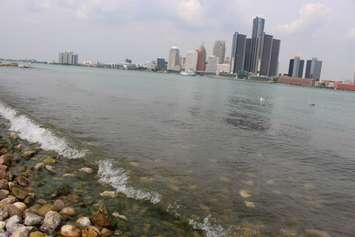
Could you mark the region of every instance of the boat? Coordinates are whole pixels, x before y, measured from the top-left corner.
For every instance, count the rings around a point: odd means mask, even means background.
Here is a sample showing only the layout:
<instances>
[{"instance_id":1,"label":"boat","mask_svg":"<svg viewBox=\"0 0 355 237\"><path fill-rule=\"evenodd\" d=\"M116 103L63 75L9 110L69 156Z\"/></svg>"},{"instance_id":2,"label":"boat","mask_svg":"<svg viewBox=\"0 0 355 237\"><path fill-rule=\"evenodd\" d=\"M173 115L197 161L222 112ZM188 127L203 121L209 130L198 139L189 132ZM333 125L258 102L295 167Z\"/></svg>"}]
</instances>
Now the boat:
<instances>
[{"instance_id":1,"label":"boat","mask_svg":"<svg viewBox=\"0 0 355 237\"><path fill-rule=\"evenodd\" d=\"M187 71L182 71L181 70L180 75L187 76L196 76L196 72L195 71L191 71L189 70Z\"/></svg>"},{"instance_id":2,"label":"boat","mask_svg":"<svg viewBox=\"0 0 355 237\"><path fill-rule=\"evenodd\" d=\"M21 68L31 68L31 64L27 63L28 64L18 64L18 67Z\"/></svg>"}]
</instances>

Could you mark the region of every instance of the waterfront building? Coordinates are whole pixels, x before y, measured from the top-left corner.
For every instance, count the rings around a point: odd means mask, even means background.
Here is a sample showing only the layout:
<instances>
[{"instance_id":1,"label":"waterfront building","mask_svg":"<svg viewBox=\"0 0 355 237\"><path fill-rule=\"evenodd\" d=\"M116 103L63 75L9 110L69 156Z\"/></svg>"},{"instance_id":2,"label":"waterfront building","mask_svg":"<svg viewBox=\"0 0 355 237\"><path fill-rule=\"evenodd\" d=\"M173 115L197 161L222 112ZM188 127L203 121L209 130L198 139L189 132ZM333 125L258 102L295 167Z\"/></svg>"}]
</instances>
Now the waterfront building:
<instances>
[{"instance_id":1,"label":"waterfront building","mask_svg":"<svg viewBox=\"0 0 355 237\"><path fill-rule=\"evenodd\" d=\"M157 71L166 71L167 69L167 63L165 59L163 58L157 58Z\"/></svg>"},{"instance_id":2,"label":"waterfront building","mask_svg":"<svg viewBox=\"0 0 355 237\"><path fill-rule=\"evenodd\" d=\"M306 71L305 78L308 79L313 79L317 81L319 81L321 76L322 65L322 61L321 61L316 58L312 58L311 60L307 60L306 67Z\"/></svg>"},{"instance_id":3,"label":"waterfront building","mask_svg":"<svg viewBox=\"0 0 355 237\"><path fill-rule=\"evenodd\" d=\"M269 74L271 58L272 49L273 37L272 35L264 34L263 43L262 54L260 68L260 75L268 76Z\"/></svg>"},{"instance_id":4,"label":"waterfront building","mask_svg":"<svg viewBox=\"0 0 355 237\"><path fill-rule=\"evenodd\" d=\"M292 59L290 59L288 74L289 77L294 77L301 78L303 77L304 65L304 60L297 56Z\"/></svg>"},{"instance_id":5,"label":"waterfront building","mask_svg":"<svg viewBox=\"0 0 355 237\"><path fill-rule=\"evenodd\" d=\"M78 55L71 51L64 51L59 53L58 62L59 64L68 65L78 65Z\"/></svg>"},{"instance_id":6,"label":"waterfront building","mask_svg":"<svg viewBox=\"0 0 355 237\"><path fill-rule=\"evenodd\" d=\"M230 70L231 68L231 73L236 74L237 74L244 70L245 59L246 55L246 41L247 43L246 35L241 34L237 32L235 32L233 36L232 43L232 50L230 64L231 62Z\"/></svg>"},{"instance_id":7,"label":"waterfront building","mask_svg":"<svg viewBox=\"0 0 355 237\"><path fill-rule=\"evenodd\" d=\"M230 63L225 63L221 64L217 64L217 68L216 75L225 74L229 74L230 72Z\"/></svg>"},{"instance_id":8,"label":"waterfront building","mask_svg":"<svg viewBox=\"0 0 355 237\"><path fill-rule=\"evenodd\" d=\"M257 17L253 19L252 38L251 53L251 57L250 72L257 74L261 73L260 72L261 62L263 46L264 33L265 19L258 17Z\"/></svg>"},{"instance_id":9,"label":"waterfront building","mask_svg":"<svg viewBox=\"0 0 355 237\"><path fill-rule=\"evenodd\" d=\"M225 59L225 49L226 51L225 41L219 40L218 40L214 43L213 52L213 56L219 57L218 58L218 60L219 64L223 64Z\"/></svg>"},{"instance_id":10,"label":"waterfront building","mask_svg":"<svg viewBox=\"0 0 355 237\"><path fill-rule=\"evenodd\" d=\"M195 50L197 51L197 69L195 69L199 72L204 72L206 69L206 50L204 46L202 44L199 49Z\"/></svg>"},{"instance_id":11,"label":"waterfront building","mask_svg":"<svg viewBox=\"0 0 355 237\"><path fill-rule=\"evenodd\" d=\"M244 67L244 71L249 72L251 71L251 67L252 53L251 47L252 45L252 40L251 38L247 38L246 41L245 56Z\"/></svg>"},{"instance_id":12,"label":"waterfront building","mask_svg":"<svg viewBox=\"0 0 355 237\"><path fill-rule=\"evenodd\" d=\"M172 71L179 72L181 70L180 57L180 51L178 47L174 46L170 49L169 55L168 68L166 68L170 71Z\"/></svg>"},{"instance_id":13,"label":"waterfront building","mask_svg":"<svg viewBox=\"0 0 355 237\"><path fill-rule=\"evenodd\" d=\"M218 57L214 56L209 56L207 60L206 71L206 73L212 74L216 74L217 71Z\"/></svg>"},{"instance_id":14,"label":"waterfront building","mask_svg":"<svg viewBox=\"0 0 355 237\"><path fill-rule=\"evenodd\" d=\"M198 55L197 50L191 50L193 51L189 51L186 55L186 59L185 70L187 72L196 72L197 67Z\"/></svg>"},{"instance_id":15,"label":"waterfront building","mask_svg":"<svg viewBox=\"0 0 355 237\"><path fill-rule=\"evenodd\" d=\"M281 42L279 39L273 39L272 44L271 57L270 61L269 76L271 77L276 76L278 75L279 61L280 46Z\"/></svg>"}]
</instances>

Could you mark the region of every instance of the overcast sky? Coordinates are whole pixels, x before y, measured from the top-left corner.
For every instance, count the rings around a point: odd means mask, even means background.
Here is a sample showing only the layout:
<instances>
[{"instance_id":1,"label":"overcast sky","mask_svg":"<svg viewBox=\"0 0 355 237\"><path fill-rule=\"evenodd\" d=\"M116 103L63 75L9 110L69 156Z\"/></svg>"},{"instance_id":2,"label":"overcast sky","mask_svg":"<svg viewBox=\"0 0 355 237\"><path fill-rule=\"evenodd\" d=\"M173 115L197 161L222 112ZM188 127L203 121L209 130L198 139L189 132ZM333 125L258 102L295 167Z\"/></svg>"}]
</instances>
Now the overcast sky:
<instances>
[{"instance_id":1,"label":"overcast sky","mask_svg":"<svg viewBox=\"0 0 355 237\"><path fill-rule=\"evenodd\" d=\"M209 53L214 41L218 39L225 40L227 44L227 55L230 55L231 38L234 31L250 35L253 16L261 16L266 18L265 31L281 39L280 72L287 72L289 58L298 55L306 58L317 57L323 60L323 79L351 80L355 71L355 0L200 0L37 0L0 0L0 57L45 59L50 61L57 60L58 51L69 49L79 53L80 60L98 60L109 63L119 62L128 57L140 64L157 57L167 57L169 48L175 44L184 53L204 43Z\"/></svg>"}]
</instances>

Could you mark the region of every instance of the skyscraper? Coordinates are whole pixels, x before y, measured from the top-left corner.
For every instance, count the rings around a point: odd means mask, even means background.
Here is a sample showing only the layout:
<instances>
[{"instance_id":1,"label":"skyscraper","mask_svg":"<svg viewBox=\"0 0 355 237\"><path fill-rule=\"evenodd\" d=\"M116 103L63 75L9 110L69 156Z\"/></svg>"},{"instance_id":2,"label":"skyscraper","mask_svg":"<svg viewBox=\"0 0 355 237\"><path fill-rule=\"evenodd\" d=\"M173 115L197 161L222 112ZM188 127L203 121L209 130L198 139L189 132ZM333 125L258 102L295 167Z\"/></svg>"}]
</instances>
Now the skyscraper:
<instances>
[{"instance_id":1,"label":"skyscraper","mask_svg":"<svg viewBox=\"0 0 355 237\"><path fill-rule=\"evenodd\" d=\"M59 64L70 65L77 65L78 63L78 54L74 54L73 52L69 51L64 51L66 52L61 52L59 53L58 62Z\"/></svg>"},{"instance_id":2,"label":"skyscraper","mask_svg":"<svg viewBox=\"0 0 355 237\"><path fill-rule=\"evenodd\" d=\"M163 58L157 58L157 67L156 67L158 71L163 71L167 70L167 63L165 59Z\"/></svg>"},{"instance_id":3,"label":"skyscraper","mask_svg":"<svg viewBox=\"0 0 355 237\"><path fill-rule=\"evenodd\" d=\"M260 75L268 76L269 74L271 58L272 50L273 36L271 35L266 34L264 35L263 44L262 55L261 60L260 71Z\"/></svg>"},{"instance_id":4,"label":"skyscraper","mask_svg":"<svg viewBox=\"0 0 355 237\"><path fill-rule=\"evenodd\" d=\"M252 52L251 48L252 46L252 40L251 38L247 38L246 40L245 57L244 67L244 71L251 72L251 68Z\"/></svg>"},{"instance_id":5,"label":"skyscraper","mask_svg":"<svg viewBox=\"0 0 355 237\"><path fill-rule=\"evenodd\" d=\"M204 72L206 69L206 50L204 46L202 44L198 50L197 48L197 69L195 69L199 72Z\"/></svg>"},{"instance_id":6,"label":"skyscraper","mask_svg":"<svg viewBox=\"0 0 355 237\"><path fill-rule=\"evenodd\" d=\"M232 45L231 64L231 73L236 74L237 74L244 70L245 59L246 47L246 35L240 34L236 31L233 36Z\"/></svg>"},{"instance_id":7,"label":"skyscraper","mask_svg":"<svg viewBox=\"0 0 355 237\"><path fill-rule=\"evenodd\" d=\"M306 69L306 71L305 78L308 79L320 80L321 73L322 67L322 61L321 61L316 58L312 58L311 60L307 60Z\"/></svg>"},{"instance_id":8,"label":"skyscraper","mask_svg":"<svg viewBox=\"0 0 355 237\"><path fill-rule=\"evenodd\" d=\"M271 54L270 67L269 72L269 76L276 76L278 75L279 59L280 46L281 42L279 39L273 39Z\"/></svg>"},{"instance_id":9,"label":"skyscraper","mask_svg":"<svg viewBox=\"0 0 355 237\"><path fill-rule=\"evenodd\" d=\"M179 71L181 70L180 61L180 52L178 47L174 46L170 49L169 55L168 68L169 71Z\"/></svg>"},{"instance_id":10,"label":"skyscraper","mask_svg":"<svg viewBox=\"0 0 355 237\"><path fill-rule=\"evenodd\" d=\"M218 59L219 64L223 64L224 63L225 55L225 41L217 40L214 45L213 50L213 55L219 58Z\"/></svg>"},{"instance_id":11,"label":"skyscraper","mask_svg":"<svg viewBox=\"0 0 355 237\"><path fill-rule=\"evenodd\" d=\"M263 46L264 33L265 19L258 17L257 17L253 19L252 39L251 54L251 72L258 74L260 73L261 61Z\"/></svg>"},{"instance_id":12,"label":"skyscraper","mask_svg":"<svg viewBox=\"0 0 355 237\"><path fill-rule=\"evenodd\" d=\"M197 50L191 50L193 51L189 51L186 55L186 59L185 70L187 72L196 72L197 67L198 55Z\"/></svg>"},{"instance_id":13,"label":"skyscraper","mask_svg":"<svg viewBox=\"0 0 355 237\"><path fill-rule=\"evenodd\" d=\"M304 65L304 59L303 61L300 57L296 57L290 60L288 75L288 76L292 77L296 77L301 78L303 77Z\"/></svg>"}]
</instances>

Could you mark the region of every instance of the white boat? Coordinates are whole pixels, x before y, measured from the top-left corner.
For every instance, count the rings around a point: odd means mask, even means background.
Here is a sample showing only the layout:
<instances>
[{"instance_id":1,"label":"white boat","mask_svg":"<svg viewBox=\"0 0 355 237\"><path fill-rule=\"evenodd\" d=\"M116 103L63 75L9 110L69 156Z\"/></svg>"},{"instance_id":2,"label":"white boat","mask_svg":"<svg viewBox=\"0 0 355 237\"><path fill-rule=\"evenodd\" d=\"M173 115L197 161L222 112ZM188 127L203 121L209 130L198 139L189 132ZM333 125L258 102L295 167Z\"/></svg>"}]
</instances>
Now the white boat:
<instances>
[{"instance_id":1,"label":"white boat","mask_svg":"<svg viewBox=\"0 0 355 237\"><path fill-rule=\"evenodd\" d=\"M182 71L181 70L180 75L187 76L196 76L196 72L192 71Z\"/></svg>"},{"instance_id":2,"label":"white boat","mask_svg":"<svg viewBox=\"0 0 355 237\"><path fill-rule=\"evenodd\" d=\"M28 64L18 64L18 67L21 68L31 68L31 64L27 63Z\"/></svg>"}]
</instances>

